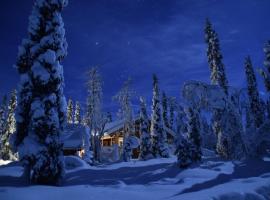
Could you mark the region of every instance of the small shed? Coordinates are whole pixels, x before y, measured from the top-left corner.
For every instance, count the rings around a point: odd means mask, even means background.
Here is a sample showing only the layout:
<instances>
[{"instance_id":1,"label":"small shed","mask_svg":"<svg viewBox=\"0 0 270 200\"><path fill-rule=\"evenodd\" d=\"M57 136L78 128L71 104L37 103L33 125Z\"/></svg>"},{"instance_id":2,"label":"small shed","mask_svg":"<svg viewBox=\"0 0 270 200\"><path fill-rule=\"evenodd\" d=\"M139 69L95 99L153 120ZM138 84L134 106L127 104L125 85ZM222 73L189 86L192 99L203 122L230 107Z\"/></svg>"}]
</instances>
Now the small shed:
<instances>
[{"instance_id":1,"label":"small shed","mask_svg":"<svg viewBox=\"0 0 270 200\"><path fill-rule=\"evenodd\" d=\"M82 157L84 151L83 148L83 136L85 129L86 128L82 125L78 124L67 124L66 128L65 128L63 133L61 136L61 140L63 143L63 151L64 155L77 155L81 157Z\"/></svg>"}]
</instances>

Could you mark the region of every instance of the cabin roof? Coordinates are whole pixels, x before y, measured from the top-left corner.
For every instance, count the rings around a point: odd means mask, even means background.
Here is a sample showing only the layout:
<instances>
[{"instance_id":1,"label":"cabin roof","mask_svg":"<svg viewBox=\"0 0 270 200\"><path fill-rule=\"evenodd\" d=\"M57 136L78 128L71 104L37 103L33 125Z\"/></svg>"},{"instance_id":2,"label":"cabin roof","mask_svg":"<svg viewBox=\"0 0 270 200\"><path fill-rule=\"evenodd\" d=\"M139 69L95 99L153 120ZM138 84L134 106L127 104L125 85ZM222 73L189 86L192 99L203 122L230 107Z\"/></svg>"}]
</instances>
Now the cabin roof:
<instances>
[{"instance_id":1,"label":"cabin roof","mask_svg":"<svg viewBox=\"0 0 270 200\"><path fill-rule=\"evenodd\" d=\"M63 133L61 136L61 140L63 143L63 149L81 149L83 146L83 134L85 130L84 126L79 124L67 124L66 128L65 128Z\"/></svg>"},{"instance_id":2,"label":"cabin roof","mask_svg":"<svg viewBox=\"0 0 270 200\"><path fill-rule=\"evenodd\" d=\"M119 120L109 123L106 124L104 130L104 135L111 135L117 131L121 130L123 128L124 124L124 120ZM176 136L176 134L173 130L169 128L164 126L165 131L174 137ZM140 119L141 118L137 117L133 120L136 121Z\"/></svg>"}]
</instances>

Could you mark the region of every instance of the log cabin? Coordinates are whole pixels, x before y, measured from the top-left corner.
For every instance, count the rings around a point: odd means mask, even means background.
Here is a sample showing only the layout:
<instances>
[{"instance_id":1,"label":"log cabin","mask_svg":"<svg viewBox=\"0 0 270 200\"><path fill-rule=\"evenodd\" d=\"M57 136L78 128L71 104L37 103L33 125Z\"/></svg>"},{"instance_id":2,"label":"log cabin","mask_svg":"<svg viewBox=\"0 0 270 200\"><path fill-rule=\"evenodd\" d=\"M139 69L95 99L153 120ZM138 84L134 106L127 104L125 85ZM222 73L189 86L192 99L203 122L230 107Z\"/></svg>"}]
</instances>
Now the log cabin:
<instances>
[{"instance_id":1,"label":"log cabin","mask_svg":"<svg viewBox=\"0 0 270 200\"><path fill-rule=\"evenodd\" d=\"M103 155L103 159L106 160L105 156L109 156L110 152L112 155L116 145L118 150L117 149L119 156L122 150L123 144L123 134L124 120L119 120L109 123L107 123L104 129L104 135L101 140L102 150ZM63 151L64 155L76 155L82 157L84 153L83 143L83 139L85 128L83 125L77 124L68 124L64 131L62 135L61 139L63 143ZM173 144L174 139L175 135L174 131L166 127L165 126L165 130L167 134L167 139L169 144ZM140 128L139 124L140 122L138 117L134 119L135 135L139 141L140 135ZM133 149L133 153L132 158L138 158L139 154L139 146L138 148ZM149 129L150 131L150 126Z\"/></svg>"}]
</instances>

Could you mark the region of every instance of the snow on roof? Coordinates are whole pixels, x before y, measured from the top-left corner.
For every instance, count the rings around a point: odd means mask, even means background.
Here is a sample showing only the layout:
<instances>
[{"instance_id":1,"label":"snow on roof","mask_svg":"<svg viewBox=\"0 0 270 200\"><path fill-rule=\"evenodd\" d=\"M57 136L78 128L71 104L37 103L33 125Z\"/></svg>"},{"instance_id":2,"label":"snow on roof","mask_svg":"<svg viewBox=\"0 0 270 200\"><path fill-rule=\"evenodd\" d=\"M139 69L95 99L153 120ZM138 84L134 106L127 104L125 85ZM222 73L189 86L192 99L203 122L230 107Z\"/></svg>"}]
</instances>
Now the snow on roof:
<instances>
[{"instance_id":1,"label":"snow on roof","mask_svg":"<svg viewBox=\"0 0 270 200\"><path fill-rule=\"evenodd\" d=\"M110 135L122 129L124 125L124 120L119 120L109 123L106 124L104 130L104 135ZM169 128L164 126L165 131L171 135L174 136L176 136L176 134L173 130ZM134 120L135 121L139 120L140 119L139 117L135 117Z\"/></svg>"},{"instance_id":2,"label":"snow on roof","mask_svg":"<svg viewBox=\"0 0 270 200\"><path fill-rule=\"evenodd\" d=\"M66 149L81 149L83 146L83 134L85 130L83 125L75 124L68 124L64 130L64 132L61 136L61 140L63 143L63 148Z\"/></svg>"},{"instance_id":3,"label":"snow on roof","mask_svg":"<svg viewBox=\"0 0 270 200\"><path fill-rule=\"evenodd\" d=\"M118 121L111 122L106 124L104 130L104 135L109 135L115 132L121 130L119 129L123 128L124 122L124 120L116 120Z\"/></svg>"}]
</instances>

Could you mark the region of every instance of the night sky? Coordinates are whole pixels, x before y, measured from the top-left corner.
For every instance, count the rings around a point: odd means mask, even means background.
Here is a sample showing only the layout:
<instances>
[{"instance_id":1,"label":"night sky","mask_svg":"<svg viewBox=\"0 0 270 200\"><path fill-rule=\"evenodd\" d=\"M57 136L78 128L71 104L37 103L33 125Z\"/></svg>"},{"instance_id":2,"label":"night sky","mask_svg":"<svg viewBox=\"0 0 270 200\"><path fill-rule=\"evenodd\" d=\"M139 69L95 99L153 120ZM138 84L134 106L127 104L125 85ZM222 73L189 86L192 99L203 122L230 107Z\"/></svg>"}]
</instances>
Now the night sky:
<instances>
[{"instance_id":1,"label":"night sky","mask_svg":"<svg viewBox=\"0 0 270 200\"><path fill-rule=\"evenodd\" d=\"M241 87L245 86L244 66L243 65L245 56L250 55L255 68L262 67L264 56L262 48L265 42L270 39L270 11L270 0L137 0L69 0L69 4L63 13L68 44L68 55L64 61L65 89L65 94L67 98L71 97L84 103L87 93L85 85L86 78L85 71L92 66L99 66L104 82L104 101L106 110L113 110L117 104L110 99L120 88L122 84L128 77L132 78L137 95L142 95L147 97L149 104L152 93L152 73L156 73L160 80L161 89L165 90L168 94L179 98L181 85L187 80L198 80L209 82L209 70L206 55L206 48L203 31L206 17L210 18L219 36L227 74L230 85ZM13 66L16 60L18 46L27 34L28 18L31 12L33 0L1 0L0 15L0 96L17 87L18 79L18 74ZM259 75L260 91L264 91Z\"/></svg>"}]
</instances>

